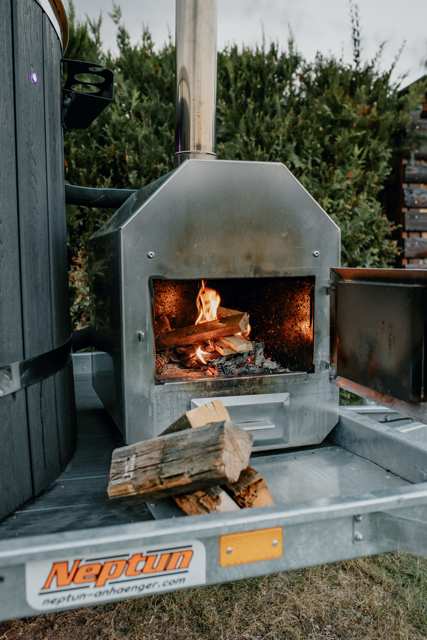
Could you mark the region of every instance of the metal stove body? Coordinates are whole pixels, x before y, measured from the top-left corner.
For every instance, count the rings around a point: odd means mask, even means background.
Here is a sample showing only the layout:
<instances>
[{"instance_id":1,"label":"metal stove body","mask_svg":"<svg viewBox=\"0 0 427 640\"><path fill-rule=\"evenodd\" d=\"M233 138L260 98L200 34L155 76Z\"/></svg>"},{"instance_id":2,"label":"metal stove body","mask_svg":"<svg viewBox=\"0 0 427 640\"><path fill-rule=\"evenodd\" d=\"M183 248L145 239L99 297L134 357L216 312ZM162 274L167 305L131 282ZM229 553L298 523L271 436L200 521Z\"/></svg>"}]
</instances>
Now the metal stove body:
<instances>
[{"instance_id":1,"label":"metal stove body","mask_svg":"<svg viewBox=\"0 0 427 640\"><path fill-rule=\"evenodd\" d=\"M263 449L293 447L320 443L338 422L338 389L329 382L329 303L328 288L331 265L339 265L340 233L337 226L282 164L189 159L169 174L133 195L91 240L93 305L91 323L93 344L101 353L94 353L92 367L94 388L129 443L154 437L179 416L204 398L221 397L228 406L232 420L246 422L254 434L256 447ZM311 371L243 377L219 378L155 384L155 346L153 320L153 280L250 279L284 279L296 277L314 279L313 314L313 343Z\"/></svg>"}]
</instances>

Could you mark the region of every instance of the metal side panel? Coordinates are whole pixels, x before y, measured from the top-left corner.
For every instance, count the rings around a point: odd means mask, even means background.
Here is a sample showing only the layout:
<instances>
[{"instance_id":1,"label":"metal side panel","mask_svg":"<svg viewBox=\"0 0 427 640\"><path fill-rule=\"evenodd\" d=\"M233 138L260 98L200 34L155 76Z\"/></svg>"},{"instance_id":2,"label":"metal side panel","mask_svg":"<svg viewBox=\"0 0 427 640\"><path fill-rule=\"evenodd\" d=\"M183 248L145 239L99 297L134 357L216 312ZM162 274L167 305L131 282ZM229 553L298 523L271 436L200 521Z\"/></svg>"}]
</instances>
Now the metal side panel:
<instances>
[{"instance_id":1,"label":"metal side panel","mask_svg":"<svg viewBox=\"0 0 427 640\"><path fill-rule=\"evenodd\" d=\"M390 471L402 478L414 483L426 482L427 478L427 442L414 438L408 433L403 433L386 424L381 424L363 415L358 414L344 407L340 407L340 419L338 424L331 433L329 437L335 444Z\"/></svg>"},{"instance_id":2,"label":"metal side panel","mask_svg":"<svg viewBox=\"0 0 427 640\"><path fill-rule=\"evenodd\" d=\"M427 405L425 395L426 383L425 332L427 316L427 272L423 270L387 269L366 269L339 268L331 270L331 380L341 387L388 407L406 414L423 422L427 422Z\"/></svg>"}]
</instances>

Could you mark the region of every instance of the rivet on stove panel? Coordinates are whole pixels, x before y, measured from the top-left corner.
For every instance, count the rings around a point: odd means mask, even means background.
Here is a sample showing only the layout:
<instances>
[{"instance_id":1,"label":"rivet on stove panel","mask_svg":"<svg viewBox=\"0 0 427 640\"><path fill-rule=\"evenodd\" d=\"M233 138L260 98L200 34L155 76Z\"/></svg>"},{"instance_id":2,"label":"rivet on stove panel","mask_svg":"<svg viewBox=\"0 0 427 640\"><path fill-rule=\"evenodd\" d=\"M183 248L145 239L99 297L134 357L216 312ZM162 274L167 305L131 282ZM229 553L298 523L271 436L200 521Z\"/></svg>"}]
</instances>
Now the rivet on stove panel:
<instances>
[{"instance_id":1,"label":"rivet on stove panel","mask_svg":"<svg viewBox=\"0 0 427 640\"><path fill-rule=\"evenodd\" d=\"M316 250L313 252L313 256L317 258L318 256L319 258L320 252L317 250Z\"/></svg>"},{"instance_id":2,"label":"rivet on stove panel","mask_svg":"<svg viewBox=\"0 0 427 640\"><path fill-rule=\"evenodd\" d=\"M228 549L227 547L227 554L231 554L233 550L230 546Z\"/></svg>"},{"instance_id":3,"label":"rivet on stove panel","mask_svg":"<svg viewBox=\"0 0 427 640\"><path fill-rule=\"evenodd\" d=\"M155 256L154 252L150 251L147 255L149 259L155 258L153 257Z\"/></svg>"},{"instance_id":4,"label":"rivet on stove panel","mask_svg":"<svg viewBox=\"0 0 427 640\"><path fill-rule=\"evenodd\" d=\"M144 332L140 331L138 333L138 340L142 342L144 340L145 336Z\"/></svg>"},{"instance_id":5,"label":"rivet on stove panel","mask_svg":"<svg viewBox=\"0 0 427 640\"><path fill-rule=\"evenodd\" d=\"M32 84L35 85L37 83L38 79L37 74L35 72L31 72L29 77Z\"/></svg>"},{"instance_id":6,"label":"rivet on stove panel","mask_svg":"<svg viewBox=\"0 0 427 640\"><path fill-rule=\"evenodd\" d=\"M272 545L273 547L277 547L278 546L278 542L277 540L273 540Z\"/></svg>"}]
</instances>

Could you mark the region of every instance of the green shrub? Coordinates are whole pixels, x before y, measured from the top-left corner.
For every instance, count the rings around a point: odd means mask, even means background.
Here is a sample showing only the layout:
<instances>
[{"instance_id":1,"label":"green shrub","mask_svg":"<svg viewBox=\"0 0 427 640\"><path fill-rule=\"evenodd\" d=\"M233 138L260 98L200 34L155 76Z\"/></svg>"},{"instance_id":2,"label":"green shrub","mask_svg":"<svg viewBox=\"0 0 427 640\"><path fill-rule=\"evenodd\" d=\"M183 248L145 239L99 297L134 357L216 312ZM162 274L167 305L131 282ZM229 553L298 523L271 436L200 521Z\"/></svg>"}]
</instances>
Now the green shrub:
<instances>
[{"instance_id":1,"label":"green shrub","mask_svg":"<svg viewBox=\"0 0 427 640\"><path fill-rule=\"evenodd\" d=\"M398 248L391 238L392 224L382 212L378 196L393 165L393 159L402 145L411 119L409 109L420 102L422 89L413 88L407 95L398 94L400 84L391 80L392 68L385 72L380 69L380 52L373 60L362 64L357 11L353 6L351 15L354 52L352 63L318 54L313 62L306 61L298 52L291 39L285 51L275 44L253 48L228 47L218 53L218 76L217 149L219 158L284 162L342 230L342 264L348 266L385 267L393 265ZM67 132L65 136L65 160L66 180L73 184L96 187L141 188L172 169L174 145L174 48L170 40L157 52L148 30L144 29L140 44L133 45L120 21L120 9L115 5L112 16L117 26L118 56L103 50L100 40L100 21L77 22L71 3L69 57L100 62L115 71L115 101L87 130ZM67 206L70 265L70 304L74 328L88 324L89 297L85 259L87 239L112 215L113 211Z\"/></svg>"}]
</instances>

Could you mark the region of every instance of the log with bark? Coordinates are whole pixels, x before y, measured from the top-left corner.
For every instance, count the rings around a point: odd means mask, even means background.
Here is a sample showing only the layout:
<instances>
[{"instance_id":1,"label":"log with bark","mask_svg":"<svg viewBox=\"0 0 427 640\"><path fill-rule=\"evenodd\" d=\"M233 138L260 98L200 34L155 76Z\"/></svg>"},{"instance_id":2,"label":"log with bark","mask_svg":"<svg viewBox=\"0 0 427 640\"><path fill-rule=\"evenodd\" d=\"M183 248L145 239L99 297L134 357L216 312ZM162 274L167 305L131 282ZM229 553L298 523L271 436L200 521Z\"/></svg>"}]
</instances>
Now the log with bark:
<instances>
[{"instance_id":1,"label":"log with bark","mask_svg":"<svg viewBox=\"0 0 427 640\"><path fill-rule=\"evenodd\" d=\"M237 482L233 483L228 483L225 488L227 492L240 507L245 508L251 508L274 505L274 501L266 483L262 476L252 467L248 466L245 470L242 471Z\"/></svg>"},{"instance_id":2,"label":"log with bark","mask_svg":"<svg viewBox=\"0 0 427 640\"><path fill-rule=\"evenodd\" d=\"M234 316L231 316L216 320L174 330L162 335L156 343L156 349L160 351L178 346L191 344L202 341L214 340L222 336L229 336L244 331L249 324L249 320L246 313L242 313Z\"/></svg>"},{"instance_id":3,"label":"log with bark","mask_svg":"<svg viewBox=\"0 0 427 640\"><path fill-rule=\"evenodd\" d=\"M146 500L161 498L237 481L242 470L247 467L254 437L229 421L222 421L198 428L185 430L120 448L113 451L108 494L110 498L140 495Z\"/></svg>"}]
</instances>

